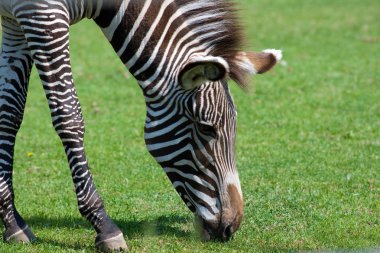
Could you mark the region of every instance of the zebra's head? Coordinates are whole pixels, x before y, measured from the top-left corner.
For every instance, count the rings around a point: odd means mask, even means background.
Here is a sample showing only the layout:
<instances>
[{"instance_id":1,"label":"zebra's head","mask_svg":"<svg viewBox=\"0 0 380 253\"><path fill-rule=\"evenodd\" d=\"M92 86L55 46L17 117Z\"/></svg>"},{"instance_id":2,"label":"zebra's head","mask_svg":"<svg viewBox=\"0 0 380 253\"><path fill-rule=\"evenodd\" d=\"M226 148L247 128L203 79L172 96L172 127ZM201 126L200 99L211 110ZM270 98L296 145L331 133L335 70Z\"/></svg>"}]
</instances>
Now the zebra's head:
<instances>
[{"instance_id":1,"label":"zebra's head","mask_svg":"<svg viewBox=\"0 0 380 253\"><path fill-rule=\"evenodd\" d=\"M145 140L150 153L164 169L175 188L187 206L196 216L196 223L200 229L202 236L205 240L213 239L228 240L239 227L243 216L243 197L235 161L236 119L237 114L227 81L230 76L239 81L238 75L261 73L265 72L275 65L281 54L279 51L272 50L259 53L252 53L238 52L231 60L216 56L194 54L190 57L180 66L174 81L175 88L170 90L160 102L147 103L147 117L145 129ZM240 73L232 72L238 69Z\"/></svg>"}]
</instances>

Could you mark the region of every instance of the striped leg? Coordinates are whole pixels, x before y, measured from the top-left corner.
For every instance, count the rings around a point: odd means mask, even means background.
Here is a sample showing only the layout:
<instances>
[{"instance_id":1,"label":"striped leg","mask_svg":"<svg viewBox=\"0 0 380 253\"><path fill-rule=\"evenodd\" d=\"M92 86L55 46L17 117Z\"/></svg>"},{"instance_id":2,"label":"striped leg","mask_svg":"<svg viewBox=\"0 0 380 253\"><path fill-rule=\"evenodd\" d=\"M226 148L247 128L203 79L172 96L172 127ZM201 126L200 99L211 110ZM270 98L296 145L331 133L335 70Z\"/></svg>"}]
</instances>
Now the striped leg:
<instances>
[{"instance_id":1,"label":"striped leg","mask_svg":"<svg viewBox=\"0 0 380 253\"><path fill-rule=\"evenodd\" d=\"M35 240L35 237L15 208L14 201L14 196L12 184L12 176L14 149L16 135L21 125L27 93L27 88L32 65L32 61L28 50L26 41L22 32L14 20L6 18L2 18L2 50L0 58L0 215L5 227L5 231L3 236L5 241L16 241L27 242Z\"/></svg>"},{"instance_id":2,"label":"striped leg","mask_svg":"<svg viewBox=\"0 0 380 253\"><path fill-rule=\"evenodd\" d=\"M17 9L16 16L24 32L35 63L40 75L49 105L53 124L64 146L74 183L80 213L89 220L97 232L96 247L102 250L112 250L127 249L122 232L111 220L106 213L101 198L97 192L90 173L85 155L84 140L85 126L73 81L70 63L69 46L69 16L58 0L56 6L54 1L46 1L46 5L41 4L30 7L34 1L24 2L22 8ZM34 10L31 15L30 9Z\"/></svg>"}]
</instances>

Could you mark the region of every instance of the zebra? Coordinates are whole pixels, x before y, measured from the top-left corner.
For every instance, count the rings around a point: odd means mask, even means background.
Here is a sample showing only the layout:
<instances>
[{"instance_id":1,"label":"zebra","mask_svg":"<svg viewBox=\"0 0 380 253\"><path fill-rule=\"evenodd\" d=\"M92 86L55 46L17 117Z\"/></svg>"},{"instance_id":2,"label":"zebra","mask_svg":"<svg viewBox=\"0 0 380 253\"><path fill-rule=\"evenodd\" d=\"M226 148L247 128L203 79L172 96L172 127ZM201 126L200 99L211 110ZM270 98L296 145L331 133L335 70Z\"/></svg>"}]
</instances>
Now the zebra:
<instances>
[{"instance_id":1,"label":"zebra","mask_svg":"<svg viewBox=\"0 0 380 253\"><path fill-rule=\"evenodd\" d=\"M0 4L2 31L2 47L0 59L0 215L5 227L3 237L6 242L31 242L37 239L15 207L12 180L13 159L16 136L22 122L32 64L37 68L49 105L53 125L62 142L70 168L80 213L90 222L96 231L95 246L99 251L128 250L122 232L107 214L102 200L97 191L88 167L84 146L85 125L74 84L70 63L69 40L69 27L85 18L93 19L108 40L123 63L135 77L144 95L146 106L146 120L144 130L144 138L148 151L162 167L185 204L195 215L201 236L205 240L218 240L227 241L240 226L243 216L243 197L235 160L236 110L227 81L232 78L240 87L246 87L249 75L260 74L269 70L282 58L281 50L265 50L261 52L249 52L241 51L244 36L236 14L236 7L230 1L214 0L37 0L32 1L16 0L2 0Z\"/></svg>"}]
</instances>

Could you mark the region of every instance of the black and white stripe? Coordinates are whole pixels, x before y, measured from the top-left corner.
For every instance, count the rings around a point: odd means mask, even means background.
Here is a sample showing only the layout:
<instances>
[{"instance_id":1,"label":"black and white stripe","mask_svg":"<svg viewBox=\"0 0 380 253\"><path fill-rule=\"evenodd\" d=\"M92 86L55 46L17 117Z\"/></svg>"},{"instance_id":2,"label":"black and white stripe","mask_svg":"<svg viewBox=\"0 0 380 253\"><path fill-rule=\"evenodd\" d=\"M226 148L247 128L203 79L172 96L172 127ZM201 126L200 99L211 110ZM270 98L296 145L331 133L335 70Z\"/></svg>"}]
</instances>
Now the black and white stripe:
<instances>
[{"instance_id":1,"label":"black and white stripe","mask_svg":"<svg viewBox=\"0 0 380 253\"><path fill-rule=\"evenodd\" d=\"M22 122L28 87L28 82L32 66L32 59L23 33L15 21L6 17L2 17L2 48L0 60L0 215L6 228L13 231L13 224L17 223L22 230L26 227L26 223L22 220L14 206L14 195L12 185L12 170L15 139ZM7 237L10 235L6 234L3 236Z\"/></svg>"}]
</instances>

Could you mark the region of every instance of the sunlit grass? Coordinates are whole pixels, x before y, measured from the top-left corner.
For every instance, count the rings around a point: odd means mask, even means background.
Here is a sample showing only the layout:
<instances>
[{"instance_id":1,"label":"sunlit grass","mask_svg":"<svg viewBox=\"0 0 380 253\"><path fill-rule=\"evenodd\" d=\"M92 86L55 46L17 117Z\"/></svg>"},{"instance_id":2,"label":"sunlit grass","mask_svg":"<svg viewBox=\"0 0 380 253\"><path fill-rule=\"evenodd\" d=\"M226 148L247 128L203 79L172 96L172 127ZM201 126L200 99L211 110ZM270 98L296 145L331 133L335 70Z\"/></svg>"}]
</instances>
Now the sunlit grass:
<instances>
[{"instance_id":1,"label":"sunlit grass","mask_svg":"<svg viewBox=\"0 0 380 253\"><path fill-rule=\"evenodd\" d=\"M365 0L330 1L262 0L240 0L243 20L246 25L250 49L279 48L284 50L285 60L272 73L254 78L251 92L247 94L235 87L233 91L238 111L237 161L245 198L245 217L241 229L229 243L201 243L193 229L191 213L187 210L162 170L148 154L143 139L145 108L143 97L135 81L126 71L96 26L90 20L72 27L72 62L75 80L86 122L86 142L87 154L94 180L111 216L125 233L127 240L133 252L274 252L331 249L359 249L380 247L380 194L379 190L380 166L380 38L379 1ZM35 71L32 78L24 122L18 137L16 150L14 180L17 207L40 240L35 245L9 245L0 242L0 252L93 252L95 232L79 214L69 170L60 142L51 124L47 102Z\"/></svg>"}]
</instances>

